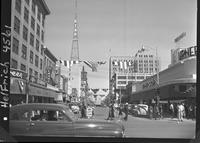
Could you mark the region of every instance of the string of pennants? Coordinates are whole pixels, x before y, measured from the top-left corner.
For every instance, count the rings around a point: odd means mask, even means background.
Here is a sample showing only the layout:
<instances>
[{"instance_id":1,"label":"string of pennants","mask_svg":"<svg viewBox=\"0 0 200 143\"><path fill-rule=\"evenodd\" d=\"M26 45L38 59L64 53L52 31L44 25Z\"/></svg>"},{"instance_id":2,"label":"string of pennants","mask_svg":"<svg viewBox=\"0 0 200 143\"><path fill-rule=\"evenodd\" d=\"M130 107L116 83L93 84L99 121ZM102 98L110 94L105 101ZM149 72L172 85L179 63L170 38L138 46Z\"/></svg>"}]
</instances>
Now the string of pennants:
<instances>
[{"instance_id":1,"label":"string of pennants","mask_svg":"<svg viewBox=\"0 0 200 143\"><path fill-rule=\"evenodd\" d=\"M119 66L121 70L122 69L128 69L129 67L133 67L134 65L134 61L132 60L123 60L125 61L120 60L120 61L115 60L113 61L112 62L113 66Z\"/></svg>"},{"instance_id":2,"label":"string of pennants","mask_svg":"<svg viewBox=\"0 0 200 143\"><path fill-rule=\"evenodd\" d=\"M97 72L97 69L98 65L101 65L106 63L106 61L102 62L104 61L98 61L96 62L84 60L85 61L80 61L66 60L60 60L60 64L68 68L70 68L72 65L77 64L81 62L85 63L87 66L91 68L93 72Z\"/></svg>"}]
</instances>

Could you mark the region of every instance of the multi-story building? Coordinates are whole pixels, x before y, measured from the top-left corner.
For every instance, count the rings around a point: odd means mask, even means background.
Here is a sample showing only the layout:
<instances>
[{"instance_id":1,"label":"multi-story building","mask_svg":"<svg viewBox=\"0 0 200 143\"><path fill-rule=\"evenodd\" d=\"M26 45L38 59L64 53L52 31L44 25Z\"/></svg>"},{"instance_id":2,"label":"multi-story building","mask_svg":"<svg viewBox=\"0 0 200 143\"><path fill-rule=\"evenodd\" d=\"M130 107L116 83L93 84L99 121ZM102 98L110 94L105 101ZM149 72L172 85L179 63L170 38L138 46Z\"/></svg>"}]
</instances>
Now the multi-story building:
<instances>
[{"instance_id":1,"label":"multi-story building","mask_svg":"<svg viewBox=\"0 0 200 143\"><path fill-rule=\"evenodd\" d=\"M115 85L114 83L115 89L121 90L122 92L125 91L127 85L133 83L139 82L157 73L157 72L160 68L160 62L159 58L154 55L151 51L147 51L140 53L135 57L127 56L120 56L110 57L109 74L109 86L110 92L112 92L113 84L112 78L116 73L115 81Z\"/></svg>"},{"instance_id":2,"label":"multi-story building","mask_svg":"<svg viewBox=\"0 0 200 143\"><path fill-rule=\"evenodd\" d=\"M24 102L47 102L50 100L43 98L43 96L54 98L53 94L45 88L44 73L43 74L44 66L44 52L43 48L45 44L45 22L46 16L50 14L50 11L46 4L45 0L12 0L11 15L11 55L10 62L11 72L16 75L16 74L23 74L24 79L20 78L16 79L16 76L11 78L11 94L15 94L13 96L19 93L22 97L18 98L14 104L18 103L20 100ZM20 81L19 83L20 91L16 82Z\"/></svg>"}]
</instances>

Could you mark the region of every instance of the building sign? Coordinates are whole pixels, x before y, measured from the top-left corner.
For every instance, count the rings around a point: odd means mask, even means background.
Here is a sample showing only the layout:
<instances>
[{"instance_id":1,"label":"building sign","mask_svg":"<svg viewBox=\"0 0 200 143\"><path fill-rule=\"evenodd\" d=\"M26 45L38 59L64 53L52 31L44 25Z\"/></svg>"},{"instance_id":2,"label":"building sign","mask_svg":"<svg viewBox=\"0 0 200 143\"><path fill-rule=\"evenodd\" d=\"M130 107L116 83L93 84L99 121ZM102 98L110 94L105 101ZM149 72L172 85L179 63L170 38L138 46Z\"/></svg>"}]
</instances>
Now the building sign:
<instances>
[{"instance_id":1,"label":"building sign","mask_svg":"<svg viewBox=\"0 0 200 143\"><path fill-rule=\"evenodd\" d=\"M19 70L14 69L10 69L10 77L13 77L22 79L26 80L27 76L27 73L24 72Z\"/></svg>"},{"instance_id":2,"label":"building sign","mask_svg":"<svg viewBox=\"0 0 200 143\"><path fill-rule=\"evenodd\" d=\"M185 59L189 57L196 56L197 54L197 46L193 46L185 49L182 49L179 53L179 60L181 60Z\"/></svg>"},{"instance_id":3,"label":"building sign","mask_svg":"<svg viewBox=\"0 0 200 143\"><path fill-rule=\"evenodd\" d=\"M142 85L143 89L150 88L154 86L155 86L156 82L152 77L152 80L148 81Z\"/></svg>"}]
</instances>

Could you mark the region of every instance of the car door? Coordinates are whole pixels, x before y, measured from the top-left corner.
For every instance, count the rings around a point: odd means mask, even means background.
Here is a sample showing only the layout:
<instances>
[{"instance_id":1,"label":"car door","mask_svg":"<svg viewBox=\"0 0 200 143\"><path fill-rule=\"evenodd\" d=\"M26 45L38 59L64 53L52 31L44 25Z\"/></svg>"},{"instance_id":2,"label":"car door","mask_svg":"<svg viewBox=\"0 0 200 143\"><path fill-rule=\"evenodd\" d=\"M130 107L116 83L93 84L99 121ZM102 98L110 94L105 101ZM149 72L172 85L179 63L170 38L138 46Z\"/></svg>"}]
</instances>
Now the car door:
<instances>
[{"instance_id":1,"label":"car door","mask_svg":"<svg viewBox=\"0 0 200 143\"><path fill-rule=\"evenodd\" d=\"M30 129L30 125L29 118L30 120L29 111L23 110L17 111L19 110L14 110L16 111L12 111L10 114L9 130L11 135L14 136L28 136L29 134Z\"/></svg>"},{"instance_id":2,"label":"car door","mask_svg":"<svg viewBox=\"0 0 200 143\"><path fill-rule=\"evenodd\" d=\"M44 137L48 136L55 137L72 137L74 136L74 132L73 125L72 121L68 120L68 119L65 114L61 111L59 111L57 110L58 114L57 120L53 121L49 121L48 119L44 120L34 120L36 121L31 120L30 123L31 127L30 132L33 136L40 136ZM48 112L47 110L46 112Z\"/></svg>"}]
</instances>

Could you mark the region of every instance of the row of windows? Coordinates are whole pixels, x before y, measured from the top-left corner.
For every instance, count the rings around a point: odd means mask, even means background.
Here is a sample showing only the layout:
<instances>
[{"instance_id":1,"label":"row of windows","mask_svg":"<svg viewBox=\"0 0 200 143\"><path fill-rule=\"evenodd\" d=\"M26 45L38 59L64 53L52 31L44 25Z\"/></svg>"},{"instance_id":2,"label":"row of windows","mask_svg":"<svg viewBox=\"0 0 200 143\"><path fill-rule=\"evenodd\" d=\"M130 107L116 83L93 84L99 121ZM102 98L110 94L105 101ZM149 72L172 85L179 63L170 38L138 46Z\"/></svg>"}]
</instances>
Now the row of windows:
<instances>
[{"instance_id":1,"label":"row of windows","mask_svg":"<svg viewBox=\"0 0 200 143\"><path fill-rule=\"evenodd\" d=\"M148 57L152 58L154 56L152 55L139 55L139 57Z\"/></svg>"},{"instance_id":2,"label":"row of windows","mask_svg":"<svg viewBox=\"0 0 200 143\"><path fill-rule=\"evenodd\" d=\"M18 33L20 36L20 21L15 15L14 20L14 31ZM28 29L27 27L23 25L23 37L26 42L28 39ZM31 32L30 34L30 43L33 47L34 45L34 36ZM34 19L32 16L31 23L31 27L34 31L35 28L35 24ZM39 38L40 36L40 27L37 23L37 31L36 33ZM44 32L42 29L41 34L41 39L44 43Z\"/></svg>"},{"instance_id":3,"label":"row of windows","mask_svg":"<svg viewBox=\"0 0 200 143\"><path fill-rule=\"evenodd\" d=\"M15 3L15 8L18 13L21 14L21 7L22 3L21 5L21 0L16 0ZM28 9L25 7L24 8L24 18L27 23L28 23L29 13ZM40 23L41 20L41 16L42 14L39 8L38 9L37 18ZM32 3L32 11L34 15L36 11L36 5L34 1ZM26 3L29 7L30 1L29 0L25 0ZM44 26L44 14L43 17L42 22L43 28Z\"/></svg>"},{"instance_id":4,"label":"row of windows","mask_svg":"<svg viewBox=\"0 0 200 143\"><path fill-rule=\"evenodd\" d=\"M17 69L18 67L18 61L17 61L13 59L12 58L11 64L11 68ZM25 73L26 71L26 65L22 64L20 66L20 70L24 71ZM33 69L31 68L29 68L29 75L33 75ZM36 71L34 71L34 75L37 79L38 77L38 72ZM40 74L40 79L42 79L42 74Z\"/></svg>"},{"instance_id":5,"label":"row of windows","mask_svg":"<svg viewBox=\"0 0 200 143\"><path fill-rule=\"evenodd\" d=\"M13 39L13 46L12 51L16 54L18 55L19 47L19 40L17 40L14 36ZM39 49L40 45L38 40L36 38L36 49L39 53ZM43 55L43 46L41 43L41 49L40 52L41 50L41 55ZM31 42L31 44L34 44L32 42L34 42L32 39L33 35L31 34L30 38L31 37L30 43ZM26 49L28 48L24 45L22 45L22 49ZM26 56L23 58L26 59ZM26 54L25 52L24 54Z\"/></svg>"},{"instance_id":6,"label":"row of windows","mask_svg":"<svg viewBox=\"0 0 200 143\"><path fill-rule=\"evenodd\" d=\"M19 41L15 38L13 36L13 46L12 51L18 55L19 47ZM22 51L22 56L21 57L26 60L27 58L27 48L23 43L22 45L22 49L21 53ZM37 55L35 55L35 66L38 67L39 65L39 56ZM30 63L34 64L33 63L33 58L34 56L33 51L30 50ZM42 62L43 62L41 58L40 60L40 68L42 71Z\"/></svg>"}]
</instances>

